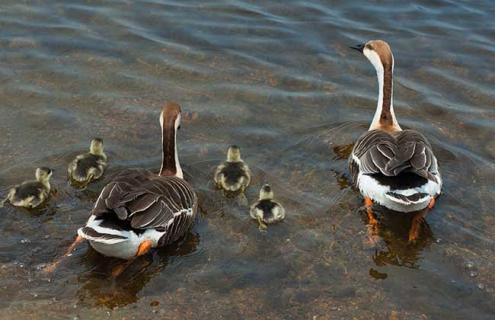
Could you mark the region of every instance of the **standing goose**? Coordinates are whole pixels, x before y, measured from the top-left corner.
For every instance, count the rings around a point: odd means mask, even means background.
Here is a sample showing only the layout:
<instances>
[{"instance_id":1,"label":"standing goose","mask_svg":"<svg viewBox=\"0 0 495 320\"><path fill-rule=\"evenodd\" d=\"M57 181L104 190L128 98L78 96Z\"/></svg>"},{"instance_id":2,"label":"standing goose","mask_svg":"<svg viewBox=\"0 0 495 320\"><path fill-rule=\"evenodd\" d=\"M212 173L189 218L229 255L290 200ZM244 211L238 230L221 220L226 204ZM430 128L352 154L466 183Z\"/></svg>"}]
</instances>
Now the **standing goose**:
<instances>
[{"instance_id":1,"label":"standing goose","mask_svg":"<svg viewBox=\"0 0 495 320\"><path fill-rule=\"evenodd\" d=\"M125 259L130 259L146 253L152 248L167 245L181 238L189 229L192 225L196 216L198 203L196 195L190 184L183 179L183 174L178 157L176 141L176 133L180 126L180 105L170 102L164 106L160 116L160 122L162 129L162 142L163 150L162 165L158 175L150 171L142 169L128 169L121 172L102 190L86 225L78 230L78 235L87 240L94 249L104 255Z\"/></svg>"},{"instance_id":2,"label":"standing goose","mask_svg":"<svg viewBox=\"0 0 495 320\"><path fill-rule=\"evenodd\" d=\"M397 121L393 107L393 80L394 58L389 45L381 40L373 40L364 44L358 45L352 48L364 54L376 69L379 86L379 91L377 108L369 130L360 137L355 144L349 159L349 166L354 186L358 188L364 197L371 225L377 226L377 221L371 209L373 201L389 209L400 212L412 212L434 207L435 199L441 192L442 180L438 169L437 160L427 139L420 133L414 130L402 130ZM410 238L416 236L410 234Z\"/></svg>"},{"instance_id":3,"label":"standing goose","mask_svg":"<svg viewBox=\"0 0 495 320\"><path fill-rule=\"evenodd\" d=\"M186 234L194 222L197 213L198 199L196 194L190 184L183 179L183 173L179 162L176 143L176 133L180 126L180 105L170 102L164 106L160 116L160 122L162 129L162 142L163 150L162 165L158 175L145 169L126 169L119 173L102 190L96 202L86 225L78 230L78 237L65 254L67 257L80 240L87 239L92 247L102 255L130 260L146 253L152 248L164 246L176 241ZM60 260L45 269L52 272Z\"/></svg>"}]
</instances>

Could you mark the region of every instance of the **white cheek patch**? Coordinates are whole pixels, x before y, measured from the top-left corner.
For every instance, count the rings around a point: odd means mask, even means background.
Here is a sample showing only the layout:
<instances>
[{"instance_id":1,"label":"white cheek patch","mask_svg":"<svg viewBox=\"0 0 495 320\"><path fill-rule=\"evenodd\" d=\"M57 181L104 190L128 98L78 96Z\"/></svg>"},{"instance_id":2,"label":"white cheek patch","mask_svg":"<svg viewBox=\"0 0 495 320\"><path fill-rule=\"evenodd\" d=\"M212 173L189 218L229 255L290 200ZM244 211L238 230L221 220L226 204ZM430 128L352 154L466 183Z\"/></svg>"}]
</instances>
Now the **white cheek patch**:
<instances>
[{"instance_id":1,"label":"white cheek patch","mask_svg":"<svg viewBox=\"0 0 495 320\"><path fill-rule=\"evenodd\" d=\"M378 73L382 73L383 75L383 71L384 71L382 62L379 56L375 51L364 48L363 53L373 65Z\"/></svg>"},{"instance_id":2,"label":"white cheek patch","mask_svg":"<svg viewBox=\"0 0 495 320\"><path fill-rule=\"evenodd\" d=\"M175 121L174 125L176 130L179 128L181 121L181 114L179 113Z\"/></svg>"}]
</instances>

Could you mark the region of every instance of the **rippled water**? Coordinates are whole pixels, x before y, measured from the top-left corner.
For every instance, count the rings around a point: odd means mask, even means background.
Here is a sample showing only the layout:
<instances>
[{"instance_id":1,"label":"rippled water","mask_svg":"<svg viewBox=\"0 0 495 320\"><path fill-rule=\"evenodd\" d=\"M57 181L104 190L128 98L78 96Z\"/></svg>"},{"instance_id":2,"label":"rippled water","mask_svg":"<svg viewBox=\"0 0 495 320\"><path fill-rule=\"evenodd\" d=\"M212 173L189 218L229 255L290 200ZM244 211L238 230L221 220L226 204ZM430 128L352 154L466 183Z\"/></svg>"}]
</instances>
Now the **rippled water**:
<instances>
[{"instance_id":1,"label":"rippled water","mask_svg":"<svg viewBox=\"0 0 495 320\"><path fill-rule=\"evenodd\" d=\"M357 2L353 1L209 1L3 1L0 7L0 193L4 194L9 186L34 176L35 166L48 165L55 170L53 182L58 192L44 209L28 211L8 206L0 210L0 315L2 319L172 318L369 319L487 319L495 317L495 167L494 88L495 42L494 2L488 1ZM196 115L184 125L179 137L181 160L188 177L198 191L205 212L190 234L180 243L138 260L119 278L110 280L109 271L118 261L101 257L84 244L51 277L40 273L39 267L61 255L75 236L75 230L84 223L105 179L82 191L71 188L66 181L66 165L78 153L86 149L93 135L104 138L111 163L106 177L124 167L160 168L160 152L158 114L164 100L180 101L183 110ZM366 221L359 194L348 186L345 158L351 144L368 126L374 111L377 87L372 65L346 47L376 37L390 42L395 54L395 107L401 126L419 129L431 139L445 179L444 193L423 227L419 242L407 243L410 215L380 214L382 244L377 249L366 246ZM255 175L246 197L253 202L262 183L269 182L288 212L286 220L261 234L243 206L215 191L210 180L215 166L224 158L227 145L239 144Z\"/></svg>"}]
</instances>

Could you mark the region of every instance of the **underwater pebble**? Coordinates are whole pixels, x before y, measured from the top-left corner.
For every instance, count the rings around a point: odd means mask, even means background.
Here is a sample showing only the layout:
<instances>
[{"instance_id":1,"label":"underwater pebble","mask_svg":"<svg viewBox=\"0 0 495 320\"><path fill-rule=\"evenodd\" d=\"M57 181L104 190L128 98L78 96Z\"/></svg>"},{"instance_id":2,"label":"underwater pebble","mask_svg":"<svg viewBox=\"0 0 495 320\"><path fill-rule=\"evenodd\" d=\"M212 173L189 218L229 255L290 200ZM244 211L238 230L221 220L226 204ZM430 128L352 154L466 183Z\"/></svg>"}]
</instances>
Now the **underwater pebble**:
<instances>
[{"instance_id":1,"label":"underwater pebble","mask_svg":"<svg viewBox=\"0 0 495 320\"><path fill-rule=\"evenodd\" d=\"M32 242L28 239L21 239L20 242L22 244L27 244Z\"/></svg>"},{"instance_id":2,"label":"underwater pebble","mask_svg":"<svg viewBox=\"0 0 495 320\"><path fill-rule=\"evenodd\" d=\"M440 243L442 242L442 239L438 238L436 240L435 238L435 243L439 244Z\"/></svg>"},{"instance_id":3,"label":"underwater pebble","mask_svg":"<svg viewBox=\"0 0 495 320\"><path fill-rule=\"evenodd\" d=\"M478 286L478 287L480 290L484 290L485 289L485 285L483 283L479 283Z\"/></svg>"},{"instance_id":4,"label":"underwater pebble","mask_svg":"<svg viewBox=\"0 0 495 320\"><path fill-rule=\"evenodd\" d=\"M151 305L149 306L154 307L159 305L159 301L155 301L157 300L153 301L149 304Z\"/></svg>"},{"instance_id":5,"label":"underwater pebble","mask_svg":"<svg viewBox=\"0 0 495 320\"><path fill-rule=\"evenodd\" d=\"M468 261L467 263L466 261L465 267L469 269L472 269L474 267L474 263L470 261Z\"/></svg>"},{"instance_id":6,"label":"underwater pebble","mask_svg":"<svg viewBox=\"0 0 495 320\"><path fill-rule=\"evenodd\" d=\"M469 274L469 276L473 278L478 276L478 272L475 271L471 271Z\"/></svg>"},{"instance_id":7,"label":"underwater pebble","mask_svg":"<svg viewBox=\"0 0 495 320\"><path fill-rule=\"evenodd\" d=\"M36 270L39 271L43 270L46 266L46 265L47 264L43 263L41 264L40 264L36 266Z\"/></svg>"},{"instance_id":8,"label":"underwater pebble","mask_svg":"<svg viewBox=\"0 0 495 320\"><path fill-rule=\"evenodd\" d=\"M35 39L28 37L15 37L10 40L9 45L8 43L9 48L13 48L17 49L22 48L34 48L38 47L38 45Z\"/></svg>"}]
</instances>

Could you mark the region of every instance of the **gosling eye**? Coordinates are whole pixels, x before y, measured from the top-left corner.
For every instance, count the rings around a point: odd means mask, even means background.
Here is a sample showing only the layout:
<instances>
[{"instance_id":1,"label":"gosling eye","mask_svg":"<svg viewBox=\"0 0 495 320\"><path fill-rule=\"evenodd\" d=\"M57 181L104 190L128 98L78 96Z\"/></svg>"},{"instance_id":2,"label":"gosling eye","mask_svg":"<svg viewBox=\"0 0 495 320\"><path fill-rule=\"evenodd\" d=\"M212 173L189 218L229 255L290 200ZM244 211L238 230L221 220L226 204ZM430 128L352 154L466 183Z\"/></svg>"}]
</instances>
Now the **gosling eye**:
<instances>
[{"instance_id":1,"label":"gosling eye","mask_svg":"<svg viewBox=\"0 0 495 320\"><path fill-rule=\"evenodd\" d=\"M181 125L179 125L178 128L179 131L181 129Z\"/></svg>"}]
</instances>

